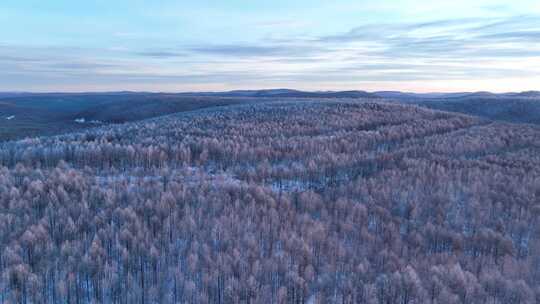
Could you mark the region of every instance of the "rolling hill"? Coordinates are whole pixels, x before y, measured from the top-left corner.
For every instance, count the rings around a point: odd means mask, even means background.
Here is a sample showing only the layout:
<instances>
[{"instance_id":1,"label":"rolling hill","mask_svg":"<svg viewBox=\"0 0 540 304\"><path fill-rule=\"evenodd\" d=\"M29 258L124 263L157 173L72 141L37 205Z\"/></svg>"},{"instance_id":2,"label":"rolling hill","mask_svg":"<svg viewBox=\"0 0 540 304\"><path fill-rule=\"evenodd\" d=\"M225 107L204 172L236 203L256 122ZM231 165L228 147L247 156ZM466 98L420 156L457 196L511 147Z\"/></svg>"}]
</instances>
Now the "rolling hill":
<instances>
[{"instance_id":1,"label":"rolling hill","mask_svg":"<svg viewBox=\"0 0 540 304\"><path fill-rule=\"evenodd\" d=\"M70 94L53 93L49 94L20 94L16 96L0 97L0 140L16 139L30 136L53 135L93 127L97 125L121 123L159 116L174 113L210 107L214 107L255 101L242 98L221 98L197 96L185 96L172 94L140 93L121 92L117 93L92 93Z\"/></svg>"},{"instance_id":2,"label":"rolling hill","mask_svg":"<svg viewBox=\"0 0 540 304\"><path fill-rule=\"evenodd\" d=\"M394 100L401 103L412 104L434 109L462 113L482 117L487 119L519 123L540 124L540 97L536 97L536 95L531 93L522 93L498 95L490 93L475 93L457 97L431 98L416 98L404 97L394 98Z\"/></svg>"},{"instance_id":3,"label":"rolling hill","mask_svg":"<svg viewBox=\"0 0 540 304\"><path fill-rule=\"evenodd\" d=\"M202 109L122 124L112 124L68 134L0 143L0 295L11 302L32 302L107 303L112 302L145 303L533 303L540 293L540 126L489 121L477 117L367 99L345 100L268 101Z\"/></svg>"},{"instance_id":4,"label":"rolling hill","mask_svg":"<svg viewBox=\"0 0 540 304\"><path fill-rule=\"evenodd\" d=\"M539 93L534 91L517 93L495 94L487 92L439 93L418 94L392 91L368 93L363 91L344 91L310 92L286 89L274 89L272 90L241 90L225 92L159 93L135 92L81 93L74 94L58 93L37 94L33 93L0 93L0 140L19 139L28 136L53 135L94 127L100 125L122 123L156 117L163 115L212 107L284 100L294 101L335 99L357 101L365 98L374 99L383 99L390 102L413 104L430 108L473 115L488 119L520 123L540 124L540 100Z\"/></svg>"}]
</instances>

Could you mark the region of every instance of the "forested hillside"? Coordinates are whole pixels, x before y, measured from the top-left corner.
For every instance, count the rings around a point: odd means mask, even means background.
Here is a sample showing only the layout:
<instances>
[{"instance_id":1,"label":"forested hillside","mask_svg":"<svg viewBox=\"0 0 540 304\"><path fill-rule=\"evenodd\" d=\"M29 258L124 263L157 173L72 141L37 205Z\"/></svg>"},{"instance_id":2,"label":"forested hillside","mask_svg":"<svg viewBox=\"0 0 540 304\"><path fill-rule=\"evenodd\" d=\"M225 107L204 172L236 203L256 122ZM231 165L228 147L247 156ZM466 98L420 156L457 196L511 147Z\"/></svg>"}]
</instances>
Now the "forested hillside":
<instances>
[{"instance_id":1,"label":"forested hillside","mask_svg":"<svg viewBox=\"0 0 540 304\"><path fill-rule=\"evenodd\" d=\"M310 100L329 101L356 101L368 98L374 100L386 98L386 102L413 104L429 108L472 115L488 119L520 123L540 124L540 92L529 92L502 94L494 94L486 92L473 93L419 94L396 92L333 91L323 92L309 92L285 89L275 89L273 90L246 90L222 92L160 93L132 92L89 93L0 93L0 141L15 140L29 137L57 135L105 125L136 121L170 114L231 105L284 101L294 102Z\"/></svg>"},{"instance_id":2,"label":"forested hillside","mask_svg":"<svg viewBox=\"0 0 540 304\"><path fill-rule=\"evenodd\" d=\"M433 98L425 97L421 98L417 97L412 98L405 96L394 97L396 101L408 104L413 104L439 110L462 113L482 117L487 119L519 123L527 123L540 125L540 94L533 92L524 92L522 93L496 95L491 93L478 93L461 96L450 96Z\"/></svg>"},{"instance_id":3,"label":"forested hillside","mask_svg":"<svg viewBox=\"0 0 540 304\"><path fill-rule=\"evenodd\" d=\"M245 103L255 102L255 100L247 98L230 98L195 96L186 96L178 94L118 92L120 93L88 93L68 94L60 93L4 95L0 94L0 141L19 139L26 137L61 134L103 125L133 121L155 117L168 114L195 110L205 108Z\"/></svg>"},{"instance_id":4,"label":"forested hillside","mask_svg":"<svg viewBox=\"0 0 540 304\"><path fill-rule=\"evenodd\" d=\"M42 137L0 144L0 303L394 303L514 303L540 303L540 127L492 122L477 118L416 107L360 99L356 101L276 102L209 109L118 125L111 125L56 137Z\"/></svg>"}]
</instances>

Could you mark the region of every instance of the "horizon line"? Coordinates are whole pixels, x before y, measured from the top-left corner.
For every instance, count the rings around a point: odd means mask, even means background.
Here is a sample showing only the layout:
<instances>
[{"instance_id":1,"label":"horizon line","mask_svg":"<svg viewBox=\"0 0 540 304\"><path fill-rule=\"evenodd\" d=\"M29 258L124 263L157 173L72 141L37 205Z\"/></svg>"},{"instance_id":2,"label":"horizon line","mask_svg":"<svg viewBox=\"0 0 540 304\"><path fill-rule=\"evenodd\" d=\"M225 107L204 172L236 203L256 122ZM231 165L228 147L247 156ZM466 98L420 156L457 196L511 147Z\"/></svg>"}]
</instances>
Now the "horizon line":
<instances>
[{"instance_id":1,"label":"horizon line","mask_svg":"<svg viewBox=\"0 0 540 304\"><path fill-rule=\"evenodd\" d=\"M0 94L107 94L114 93L161 94L187 94L191 93L195 94L208 93L226 93L244 91L270 91L285 90L312 93L327 93L350 92L363 92L372 94L386 92L391 92L409 94L467 94L465 93L473 94L478 93L503 94L507 94L533 92L540 92L540 89L534 89L518 91L504 91L498 92L482 90L476 91L430 91L426 92L391 90L384 90L370 91L359 89L331 90L307 90L288 88L249 89L242 89L220 90L186 91L145 91L121 90L115 90L107 91L103 90L69 91L33 91L29 90L13 91L0 91Z\"/></svg>"}]
</instances>

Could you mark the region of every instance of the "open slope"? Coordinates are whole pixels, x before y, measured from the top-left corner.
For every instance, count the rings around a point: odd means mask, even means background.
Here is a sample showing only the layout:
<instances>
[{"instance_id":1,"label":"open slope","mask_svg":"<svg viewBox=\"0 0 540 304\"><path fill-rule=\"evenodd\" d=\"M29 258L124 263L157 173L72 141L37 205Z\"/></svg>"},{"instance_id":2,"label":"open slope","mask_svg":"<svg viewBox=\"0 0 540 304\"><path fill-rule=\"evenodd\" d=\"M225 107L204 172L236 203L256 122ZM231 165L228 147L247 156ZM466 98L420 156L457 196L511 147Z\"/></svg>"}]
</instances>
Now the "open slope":
<instances>
[{"instance_id":1,"label":"open slope","mask_svg":"<svg viewBox=\"0 0 540 304\"><path fill-rule=\"evenodd\" d=\"M0 295L17 303L24 297L33 302L202 303L533 303L540 297L540 127L492 122L472 117L409 106L359 100L352 102L327 101L275 102L200 110L120 125L111 125L62 136L38 138L0 144L0 198L1 264Z\"/></svg>"}]
</instances>

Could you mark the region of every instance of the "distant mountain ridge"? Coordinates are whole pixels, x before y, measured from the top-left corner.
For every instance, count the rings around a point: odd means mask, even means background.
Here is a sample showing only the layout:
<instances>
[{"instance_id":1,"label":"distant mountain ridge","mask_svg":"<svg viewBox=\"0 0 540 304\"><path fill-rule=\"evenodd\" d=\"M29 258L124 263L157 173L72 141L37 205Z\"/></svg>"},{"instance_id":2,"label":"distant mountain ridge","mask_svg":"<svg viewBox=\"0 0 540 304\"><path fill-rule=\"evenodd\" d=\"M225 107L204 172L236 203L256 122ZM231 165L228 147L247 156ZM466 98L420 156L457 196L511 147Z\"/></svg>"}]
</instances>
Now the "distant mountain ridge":
<instances>
[{"instance_id":1,"label":"distant mountain ridge","mask_svg":"<svg viewBox=\"0 0 540 304\"><path fill-rule=\"evenodd\" d=\"M447 92L421 93L394 91L379 91L371 92L360 90L332 91L305 91L290 89L264 89L260 90L236 90L220 92L196 92L174 93L173 94L196 96L209 96L232 97L269 97L292 98L394 98L398 99L409 98L476 98L483 97L487 98L504 97L526 97L533 98L540 97L540 91L508 92L510 93L494 93L486 91L468 92Z\"/></svg>"},{"instance_id":2,"label":"distant mountain ridge","mask_svg":"<svg viewBox=\"0 0 540 304\"><path fill-rule=\"evenodd\" d=\"M525 92L515 93L510 93L506 94L507 96L524 97L536 97L540 98L540 91L523 91Z\"/></svg>"},{"instance_id":3,"label":"distant mountain ridge","mask_svg":"<svg viewBox=\"0 0 540 304\"><path fill-rule=\"evenodd\" d=\"M386 98L394 98L398 99L411 98L428 98L432 99L437 98L437 99L454 98L482 98L513 97L536 98L540 98L540 91L508 92L510 93L494 93L486 91L470 92L437 93L418 93L395 91L379 91L371 93L379 97Z\"/></svg>"},{"instance_id":4,"label":"distant mountain ridge","mask_svg":"<svg viewBox=\"0 0 540 304\"><path fill-rule=\"evenodd\" d=\"M409 98L476 98L509 97L540 98L540 91L531 91L500 93L494 93L486 91L468 92L444 92L422 93L395 91L379 91L371 92L360 90L330 91L306 91L281 88L283 89L238 90L225 91L191 92L180 92L176 93L158 92L130 91L90 92L76 92L72 93L60 92L37 93L33 92L0 92L0 99L27 96L45 96L104 95L109 95L113 96L124 95L138 95L197 96L236 97L268 97L291 98L394 98L398 99Z\"/></svg>"},{"instance_id":5,"label":"distant mountain ridge","mask_svg":"<svg viewBox=\"0 0 540 304\"><path fill-rule=\"evenodd\" d=\"M341 91L305 91L289 89L266 89L264 90L237 90L222 92L194 92L178 93L183 95L202 96L238 97L258 97L289 98L381 98L375 94L364 91L357 90Z\"/></svg>"}]
</instances>

